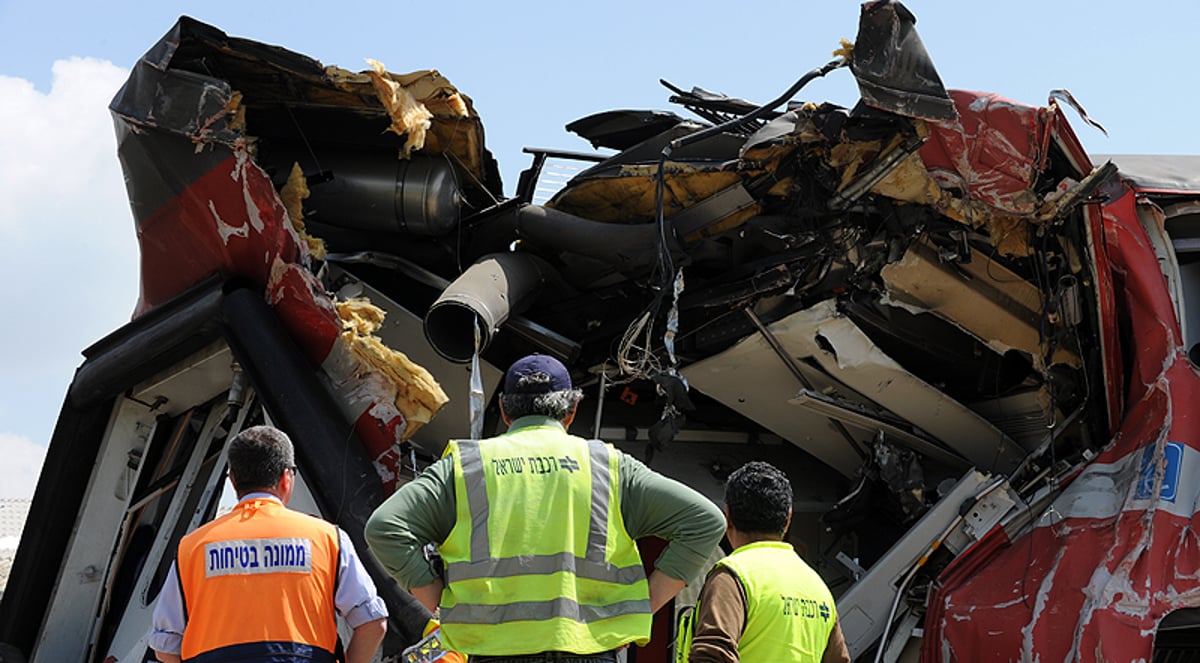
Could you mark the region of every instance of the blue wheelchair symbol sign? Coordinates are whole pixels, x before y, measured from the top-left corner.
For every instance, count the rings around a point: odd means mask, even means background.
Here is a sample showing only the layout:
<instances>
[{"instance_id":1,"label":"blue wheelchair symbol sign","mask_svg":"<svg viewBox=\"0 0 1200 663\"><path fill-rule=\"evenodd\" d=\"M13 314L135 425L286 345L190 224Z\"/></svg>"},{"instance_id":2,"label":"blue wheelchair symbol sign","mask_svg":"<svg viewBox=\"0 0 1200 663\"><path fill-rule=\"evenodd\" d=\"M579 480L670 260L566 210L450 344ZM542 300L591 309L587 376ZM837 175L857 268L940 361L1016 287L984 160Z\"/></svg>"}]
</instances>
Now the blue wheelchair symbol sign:
<instances>
[{"instance_id":1,"label":"blue wheelchair symbol sign","mask_svg":"<svg viewBox=\"0 0 1200 663\"><path fill-rule=\"evenodd\" d=\"M1164 459L1165 463L1160 500L1175 503L1183 456L1183 444L1178 442L1167 442L1164 448ZM1155 478L1155 467L1153 461L1155 448L1151 446L1145 449L1142 455L1140 469L1140 476L1136 492L1135 499L1148 499L1152 497Z\"/></svg>"}]
</instances>

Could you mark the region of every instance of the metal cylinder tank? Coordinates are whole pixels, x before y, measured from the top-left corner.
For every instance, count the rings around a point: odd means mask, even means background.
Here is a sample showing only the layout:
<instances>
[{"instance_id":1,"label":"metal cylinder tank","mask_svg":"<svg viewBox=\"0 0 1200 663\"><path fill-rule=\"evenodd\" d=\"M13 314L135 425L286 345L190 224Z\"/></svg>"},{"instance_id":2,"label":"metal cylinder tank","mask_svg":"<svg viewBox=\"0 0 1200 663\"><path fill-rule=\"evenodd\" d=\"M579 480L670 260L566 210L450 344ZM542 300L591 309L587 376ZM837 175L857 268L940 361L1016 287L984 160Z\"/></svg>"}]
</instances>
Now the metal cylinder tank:
<instances>
[{"instance_id":1,"label":"metal cylinder tank","mask_svg":"<svg viewBox=\"0 0 1200 663\"><path fill-rule=\"evenodd\" d=\"M442 236L452 231L459 225L461 193L453 169L445 160L427 157L414 157L408 160L398 159L394 154L338 152L321 154L321 166L330 176L329 180L310 185L310 197L303 203L317 222L338 227L372 231L408 233L421 236Z\"/></svg>"}]
</instances>

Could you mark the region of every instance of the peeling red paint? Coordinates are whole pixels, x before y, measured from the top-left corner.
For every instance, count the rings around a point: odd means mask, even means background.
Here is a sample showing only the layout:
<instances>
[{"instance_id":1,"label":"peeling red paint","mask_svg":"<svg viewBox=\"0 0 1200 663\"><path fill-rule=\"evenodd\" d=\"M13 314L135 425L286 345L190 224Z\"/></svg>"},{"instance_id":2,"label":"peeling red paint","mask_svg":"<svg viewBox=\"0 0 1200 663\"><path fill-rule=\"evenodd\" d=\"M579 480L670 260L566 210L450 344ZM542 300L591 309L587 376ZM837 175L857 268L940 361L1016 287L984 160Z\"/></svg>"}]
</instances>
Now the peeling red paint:
<instances>
[{"instance_id":1,"label":"peeling red paint","mask_svg":"<svg viewBox=\"0 0 1200 663\"><path fill-rule=\"evenodd\" d=\"M240 277L265 285L275 258L288 263L308 262L307 251L290 224L268 176L244 154L233 153L185 187L160 208L138 223L137 232L141 258L141 291L135 318L215 273L227 278Z\"/></svg>"},{"instance_id":2,"label":"peeling red paint","mask_svg":"<svg viewBox=\"0 0 1200 663\"><path fill-rule=\"evenodd\" d=\"M930 137L919 153L930 173L943 189L962 189L999 211L1019 215L1031 214L1035 210L1037 198L1031 190L1043 153L1046 109L1019 104L998 95L951 89L950 95L959 113L957 120L929 122Z\"/></svg>"},{"instance_id":3,"label":"peeling red paint","mask_svg":"<svg viewBox=\"0 0 1200 663\"><path fill-rule=\"evenodd\" d=\"M1072 480L1031 531L1009 544L995 533L943 571L938 592L930 598L922 661L1024 660L1130 661L1151 659L1154 633L1160 619L1175 608L1200 606L1200 544L1193 530L1199 523L1193 511L1200 488L1194 480L1200 460L1200 433L1193 410L1200 393L1200 377L1184 356L1178 321L1153 249L1135 214L1135 191L1126 187L1125 194L1103 208L1104 252L1112 271L1116 312L1128 325L1127 339L1137 340L1130 352L1127 398L1121 426L1107 447Z\"/></svg>"},{"instance_id":4,"label":"peeling red paint","mask_svg":"<svg viewBox=\"0 0 1200 663\"><path fill-rule=\"evenodd\" d=\"M319 281L309 270L297 264L277 260L266 288L267 299L311 363L324 371L335 401L357 433L383 484L385 495L394 492L402 460L400 442L408 422L394 404L394 388L387 384L384 377L357 357L339 340L344 324Z\"/></svg>"},{"instance_id":5,"label":"peeling red paint","mask_svg":"<svg viewBox=\"0 0 1200 663\"><path fill-rule=\"evenodd\" d=\"M267 174L242 153L235 152L191 183L137 227L142 259L141 297L137 309L137 316L214 274L227 278L245 278L266 289L267 299L313 366L325 369L337 403L354 427L374 464L388 494L394 491L401 460L399 440L408 423L389 397L395 391L380 383L386 379L363 365L338 339L344 326L330 299L308 267L308 249L292 226Z\"/></svg>"}]
</instances>

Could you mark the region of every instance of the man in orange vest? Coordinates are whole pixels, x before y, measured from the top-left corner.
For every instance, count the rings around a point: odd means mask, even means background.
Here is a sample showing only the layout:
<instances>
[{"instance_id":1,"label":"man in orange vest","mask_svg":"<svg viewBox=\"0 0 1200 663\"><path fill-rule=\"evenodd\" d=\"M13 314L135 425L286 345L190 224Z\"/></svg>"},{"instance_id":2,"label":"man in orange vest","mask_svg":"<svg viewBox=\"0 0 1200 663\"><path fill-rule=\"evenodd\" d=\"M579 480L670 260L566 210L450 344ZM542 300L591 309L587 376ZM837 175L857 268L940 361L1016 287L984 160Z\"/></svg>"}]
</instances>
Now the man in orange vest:
<instances>
[{"instance_id":1,"label":"man in orange vest","mask_svg":"<svg viewBox=\"0 0 1200 663\"><path fill-rule=\"evenodd\" d=\"M232 511L183 537L153 613L153 629L148 643L162 662L214 663L233 659L243 663L295 661L334 663L338 638L335 609L354 631L344 651L346 663L368 663L373 657L386 632L387 609L345 533L328 522L285 508L294 490L296 469L292 444L283 432L267 425L244 430L229 443L229 475L240 500Z\"/></svg>"}]
</instances>

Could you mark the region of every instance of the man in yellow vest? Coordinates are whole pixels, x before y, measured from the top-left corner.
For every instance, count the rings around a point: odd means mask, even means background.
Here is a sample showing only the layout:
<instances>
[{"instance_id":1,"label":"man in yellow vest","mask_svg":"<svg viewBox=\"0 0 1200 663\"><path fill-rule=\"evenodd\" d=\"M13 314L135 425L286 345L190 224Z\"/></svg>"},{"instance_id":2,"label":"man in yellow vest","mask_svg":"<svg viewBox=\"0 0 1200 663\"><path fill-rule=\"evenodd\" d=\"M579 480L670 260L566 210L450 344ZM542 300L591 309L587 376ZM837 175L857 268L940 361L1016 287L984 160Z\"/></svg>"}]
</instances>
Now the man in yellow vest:
<instances>
[{"instance_id":1,"label":"man in yellow vest","mask_svg":"<svg viewBox=\"0 0 1200 663\"><path fill-rule=\"evenodd\" d=\"M482 441L451 441L444 457L388 498L369 519L366 535L373 552L394 577L431 611L440 611L442 641L447 649L468 654L472 663L549 660L574 663L614 661L622 647L649 641L652 613L672 599L700 570L721 539L723 524L718 507L692 489L660 475L609 445L567 434L581 396L561 362L544 355L530 355L515 362L506 375L500 400L502 418L509 427L505 434ZM654 535L669 542L649 577L645 575L635 539ZM436 544L445 571L442 575L422 552L427 543Z\"/></svg>"},{"instance_id":2,"label":"man in yellow vest","mask_svg":"<svg viewBox=\"0 0 1200 663\"><path fill-rule=\"evenodd\" d=\"M747 463L730 475L726 483L725 508L728 540L735 551L717 563L709 575L699 597L690 633L684 633L679 644L689 663L730 663L738 661L784 663L849 663L850 657L837 619L836 606L829 590L818 574L806 564L783 538L791 519L793 494L788 477L769 463L756 461Z\"/></svg>"},{"instance_id":3,"label":"man in yellow vest","mask_svg":"<svg viewBox=\"0 0 1200 663\"><path fill-rule=\"evenodd\" d=\"M149 644L160 661L210 663L235 660L243 663L295 661L333 663L338 639L335 609L354 631L345 649L345 663L368 663L373 657L386 632L387 609L345 533L326 521L285 508L295 486L294 452L289 437L271 426L257 426L242 431L229 443L229 475L240 501L231 511L183 537L154 611Z\"/></svg>"}]
</instances>

